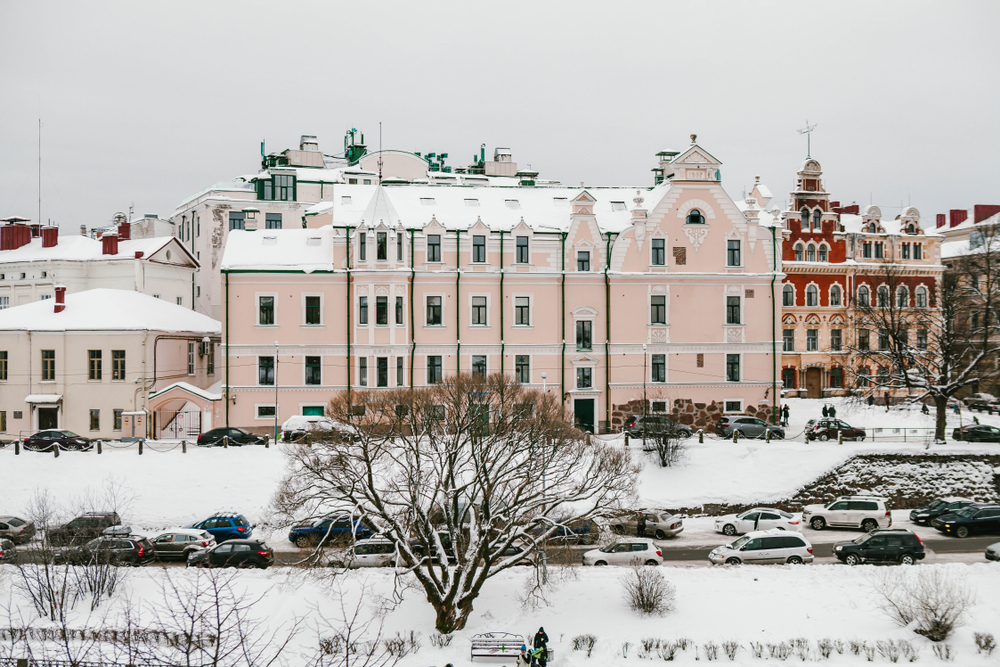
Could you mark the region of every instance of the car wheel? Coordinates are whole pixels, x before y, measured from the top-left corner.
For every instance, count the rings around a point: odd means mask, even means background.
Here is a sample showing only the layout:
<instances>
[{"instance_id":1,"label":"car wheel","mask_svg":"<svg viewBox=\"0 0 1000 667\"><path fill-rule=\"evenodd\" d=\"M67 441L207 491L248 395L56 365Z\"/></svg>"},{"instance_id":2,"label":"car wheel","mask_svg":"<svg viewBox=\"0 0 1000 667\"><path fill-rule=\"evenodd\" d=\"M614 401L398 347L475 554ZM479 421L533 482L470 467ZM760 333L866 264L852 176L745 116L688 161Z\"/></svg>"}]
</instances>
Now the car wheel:
<instances>
[{"instance_id":1,"label":"car wheel","mask_svg":"<svg viewBox=\"0 0 1000 667\"><path fill-rule=\"evenodd\" d=\"M814 517L810 522L811 527L815 530L819 531L825 529L825 520L821 517Z\"/></svg>"},{"instance_id":2,"label":"car wheel","mask_svg":"<svg viewBox=\"0 0 1000 667\"><path fill-rule=\"evenodd\" d=\"M308 537L304 535L299 535L301 536L296 537L294 544L300 548L306 548L312 546L312 540Z\"/></svg>"},{"instance_id":3,"label":"car wheel","mask_svg":"<svg viewBox=\"0 0 1000 667\"><path fill-rule=\"evenodd\" d=\"M845 557L844 562L852 567L861 563L861 559L858 555L854 554L849 554Z\"/></svg>"},{"instance_id":4,"label":"car wheel","mask_svg":"<svg viewBox=\"0 0 1000 667\"><path fill-rule=\"evenodd\" d=\"M737 531L733 524L726 524L722 531L724 535L731 536L735 536Z\"/></svg>"},{"instance_id":5,"label":"car wheel","mask_svg":"<svg viewBox=\"0 0 1000 667\"><path fill-rule=\"evenodd\" d=\"M821 441L825 442L829 440L829 435L825 433L819 435L818 439Z\"/></svg>"},{"instance_id":6,"label":"car wheel","mask_svg":"<svg viewBox=\"0 0 1000 667\"><path fill-rule=\"evenodd\" d=\"M606 566L607 564L608 563L602 560L599 560L594 563L595 566Z\"/></svg>"},{"instance_id":7,"label":"car wheel","mask_svg":"<svg viewBox=\"0 0 1000 667\"><path fill-rule=\"evenodd\" d=\"M899 558L900 564L905 565L912 565L915 563L915 559L913 555L909 554L902 554Z\"/></svg>"},{"instance_id":8,"label":"car wheel","mask_svg":"<svg viewBox=\"0 0 1000 667\"><path fill-rule=\"evenodd\" d=\"M803 564L802 558L798 556L792 556L788 558L787 563L791 565L798 565Z\"/></svg>"},{"instance_id":9,"label":"car wheel","mask_svg":"<svg viewBox=\"0 0 1000 667\"><path fill-rule=\"evenodd\" d=\"M960 538L964 538L968 537L969 533L968 527L964 526L959 526L955 532L956 536Z\"/></svg>"},{"instance_id":10,"label":"car wheel","mask_svg":"<svg viewBox=\"0 0 1000 667\"><path fill-rule=\"evenodd\" d=\"M731 558L726 559L725 564L726 565L734 566L735 565L740 565L742 561L738 558L734 557L729 557Z\"/></svg>"},{"instance_id":11,"label":"car wheel","mask_svg":"<svg viewBox=\"0 0 1000 667\"><path fill-rule=\"evenodd\" d=\"M866 436L865 435L861 435L857 437L858 442L859 441L864 441Z\"/></svg>"},{"instance_id":12,"label":"car wheel","mask_svg":"<svg viewBox=\"0 0 1000 667\"><path fill-rule=\"evenodd\" d=\"M659 529L655 531L655 538L659 540L664 540L668 537L667 536L665 532Z\"/></svg>"},{"instance_id":13,"label":"car wheel","mask_svg":"<svg viewBox=\"0 0 1000 667\"><path fill-rule=\"evenodd\" d=\"M870 532L877 529L878 525L877 521L871 519L867 519L862 522L861 527L865 532Z\"/></svg>"},{"instance_id":14,"label":"car wheel","mask_svg":"<svg viewBox=\"0 0 1000 667\"><path fill-rule=\"evenodd\" d=\"M661 565L656 560L651 559L646 561L645 565L648 566L657 566Z\"/></svg>"}]
</instances>

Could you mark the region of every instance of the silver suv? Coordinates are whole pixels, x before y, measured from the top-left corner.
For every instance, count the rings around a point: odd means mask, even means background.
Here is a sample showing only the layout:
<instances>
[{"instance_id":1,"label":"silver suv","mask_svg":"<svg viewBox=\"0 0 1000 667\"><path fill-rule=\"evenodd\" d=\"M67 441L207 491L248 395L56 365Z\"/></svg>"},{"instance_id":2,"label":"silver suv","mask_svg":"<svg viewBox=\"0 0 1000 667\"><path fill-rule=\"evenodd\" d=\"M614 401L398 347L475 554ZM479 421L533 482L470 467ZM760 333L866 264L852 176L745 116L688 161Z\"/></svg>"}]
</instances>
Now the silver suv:
<instances>
[{"instance_id":1,"label":"silver suv","mask_svg":"<svg viewBox=\"0 0 1000 667\"><path fill-rule=\"evenodd\" d=\"M684 530L682 519L668 512L661 510L647 509L613 518L609 523L613 531L619 534L641 537L652 537L659 540L663 540L677 535ZM642 536L637 536L638 520L639 513L643 515L645 520L645 530Z\"/></svg>"},{"instance_id":2,"label":"silver suv","mask_svg":"<svg viewBox=\"0 0 1000 667\"><path fill-rule=\"evenodd\" d=\"M880 528L889 528L892 524L891 513L887 506L887 498L868 495L841 496L825 505L810 505L803 508L802 521L816 530L821 530L827 527L843 527L860 528L866 532Z\"/></svg>"},{"instance_id":3,"label":"silver suv","mask_svg":"<svg viewBox=\"0 0 1000 667\"><path fill-rule=\"evenodd\" d=\"M813 562L814 558L812 545L803 536L778 529L750 532L730 544L718 547L709 553L709 560L714 564L738 565L743 563L752 564L799 564Z\"/></svg>"}]
</instances>

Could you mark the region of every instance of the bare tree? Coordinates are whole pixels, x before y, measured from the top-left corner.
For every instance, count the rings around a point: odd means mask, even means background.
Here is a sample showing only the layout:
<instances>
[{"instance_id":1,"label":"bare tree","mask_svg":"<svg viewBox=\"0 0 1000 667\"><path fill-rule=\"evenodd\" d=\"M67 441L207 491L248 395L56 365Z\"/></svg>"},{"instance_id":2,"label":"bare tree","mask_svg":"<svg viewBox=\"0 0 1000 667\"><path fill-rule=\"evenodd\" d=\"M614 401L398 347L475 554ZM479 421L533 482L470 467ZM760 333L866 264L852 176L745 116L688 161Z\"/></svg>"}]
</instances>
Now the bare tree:
<instances>
[{"instance_id":1,"label":"bare tree","mask_svg":"<svg viewBox=\"0 0 1000 667\"><path fill-rule=\"evenodd\" d=\"M425 389L341 393L328 406L329 415L354 427L356 435L344 441L288 447L289 468L274 501L277 508L289 516L314 516L346 508L394 542L403 564L412 572L436 614L436 629L445 634L464 627L483 584L492 576L521 562L558 529L561 521L596 517L629 506L640 468L623 449L588 439L570 425L560 405L552 397L529 391L503 374L488 377L460 375ZM525 549L520 555L504 555L516 542Z\"/></svg>"},{"instance_id":2,"label":"bare tree","mask_svg":"<svg viewBox=\"0 0 1000 667\"><path fill-rule=\"evenodd\" d=\"M975 595L964 579L940 567L911 570L883 571L873 575L871 581L872 587L877 596L877 604L882 611L901 627L907 627L915 622L914 631L936 642L944 641L967 618L969 610L975 601Z\"/></svg>"},{"instance_id":3,"label":"bare tree","mask_svg":"<svg viewBox=\"0 0 1000 667\"><path fill-rule=\"evenodd\" d=\"M368 586L362 582L361 589L354 594L355 600L351 602L352 593L339 586L333 591L333 596L337 601L336 617L328 617L318 606L311 615L315 620L318 639L317 655L311 663L317 667L393 667L402 657L401 652L393 650L383 637L385 615L390 607L379 605L380 599L369 591ZM375 602L372 607L366 606L366 602Z\"/></svg>"}]
</instances>

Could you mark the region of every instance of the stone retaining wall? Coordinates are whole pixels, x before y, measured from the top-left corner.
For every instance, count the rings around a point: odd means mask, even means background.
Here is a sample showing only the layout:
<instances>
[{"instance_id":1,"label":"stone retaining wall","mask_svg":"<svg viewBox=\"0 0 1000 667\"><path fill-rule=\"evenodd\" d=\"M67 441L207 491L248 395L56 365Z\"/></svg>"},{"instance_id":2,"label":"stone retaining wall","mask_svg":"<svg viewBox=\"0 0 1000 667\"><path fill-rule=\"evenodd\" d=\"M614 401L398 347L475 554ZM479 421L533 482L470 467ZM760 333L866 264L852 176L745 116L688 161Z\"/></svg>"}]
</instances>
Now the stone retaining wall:
<instances>
[{"instance_id":1,"label":"stone retaining wall","mask_svg":"<svg viewBox=\"0 0 1000 667\"><path fill-rule=\"evenodd\" d=\"M719 402L703 403L695 403L688 399L675 399L669 412L655 414L663 414L675 422L689 426L695 430L700 429L711 430L720 417L724 415L724 404ZM632 415L643 413L643 402L640 398L624 404L614 404L612 410L611 431L618 432L623 427L625 419ZM744 414L758 418L770 423L772 406L768 404L759 406L753 405L746 406ZM652 414L649 408L650 401L647 400L646 414Z\"/></svg>"}]
</instances>

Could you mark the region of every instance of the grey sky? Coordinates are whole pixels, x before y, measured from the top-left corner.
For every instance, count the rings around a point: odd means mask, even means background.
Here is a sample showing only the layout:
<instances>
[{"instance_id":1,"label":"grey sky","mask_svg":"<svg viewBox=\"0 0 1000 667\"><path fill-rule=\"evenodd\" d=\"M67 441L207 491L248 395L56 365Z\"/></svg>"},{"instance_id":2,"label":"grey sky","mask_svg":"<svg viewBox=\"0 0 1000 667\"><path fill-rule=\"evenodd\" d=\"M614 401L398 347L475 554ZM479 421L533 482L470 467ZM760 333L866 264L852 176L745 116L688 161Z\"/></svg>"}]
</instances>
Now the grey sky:
<instances>
[{"instance_id":1,"label":"grey sky","mask_svg":"<svg viewBox=\"0 0 1000 667\"><path fill-rule=\"evenodd\" d=\"M512 147L514 159L566 184L650 185L656 151L686 147L691 133L723 163L723 185L736 198L758 173L781 204L805 155L805 140L795 132L807 121L818 124L812 144L835 200L877 203L891 216L908 200L932 223L934 213L1000 201L995 185L1000 171L1000 40L996 39L1000 9L998 2L603 2L400 2L0 2L0 216L37 217L37 119L42 116L42 218L58 221L67 233L83 224L102 224L134 202L136 212L169 215L181 200L212 183L258 170L261 138L270 152L297 145L299 134L316 134L325 153L341 152L344 130L357 126L375 149L381 120L385 148L450 153L449 165L465 166L482 143Z\"/></svg>"}]
</instances>

